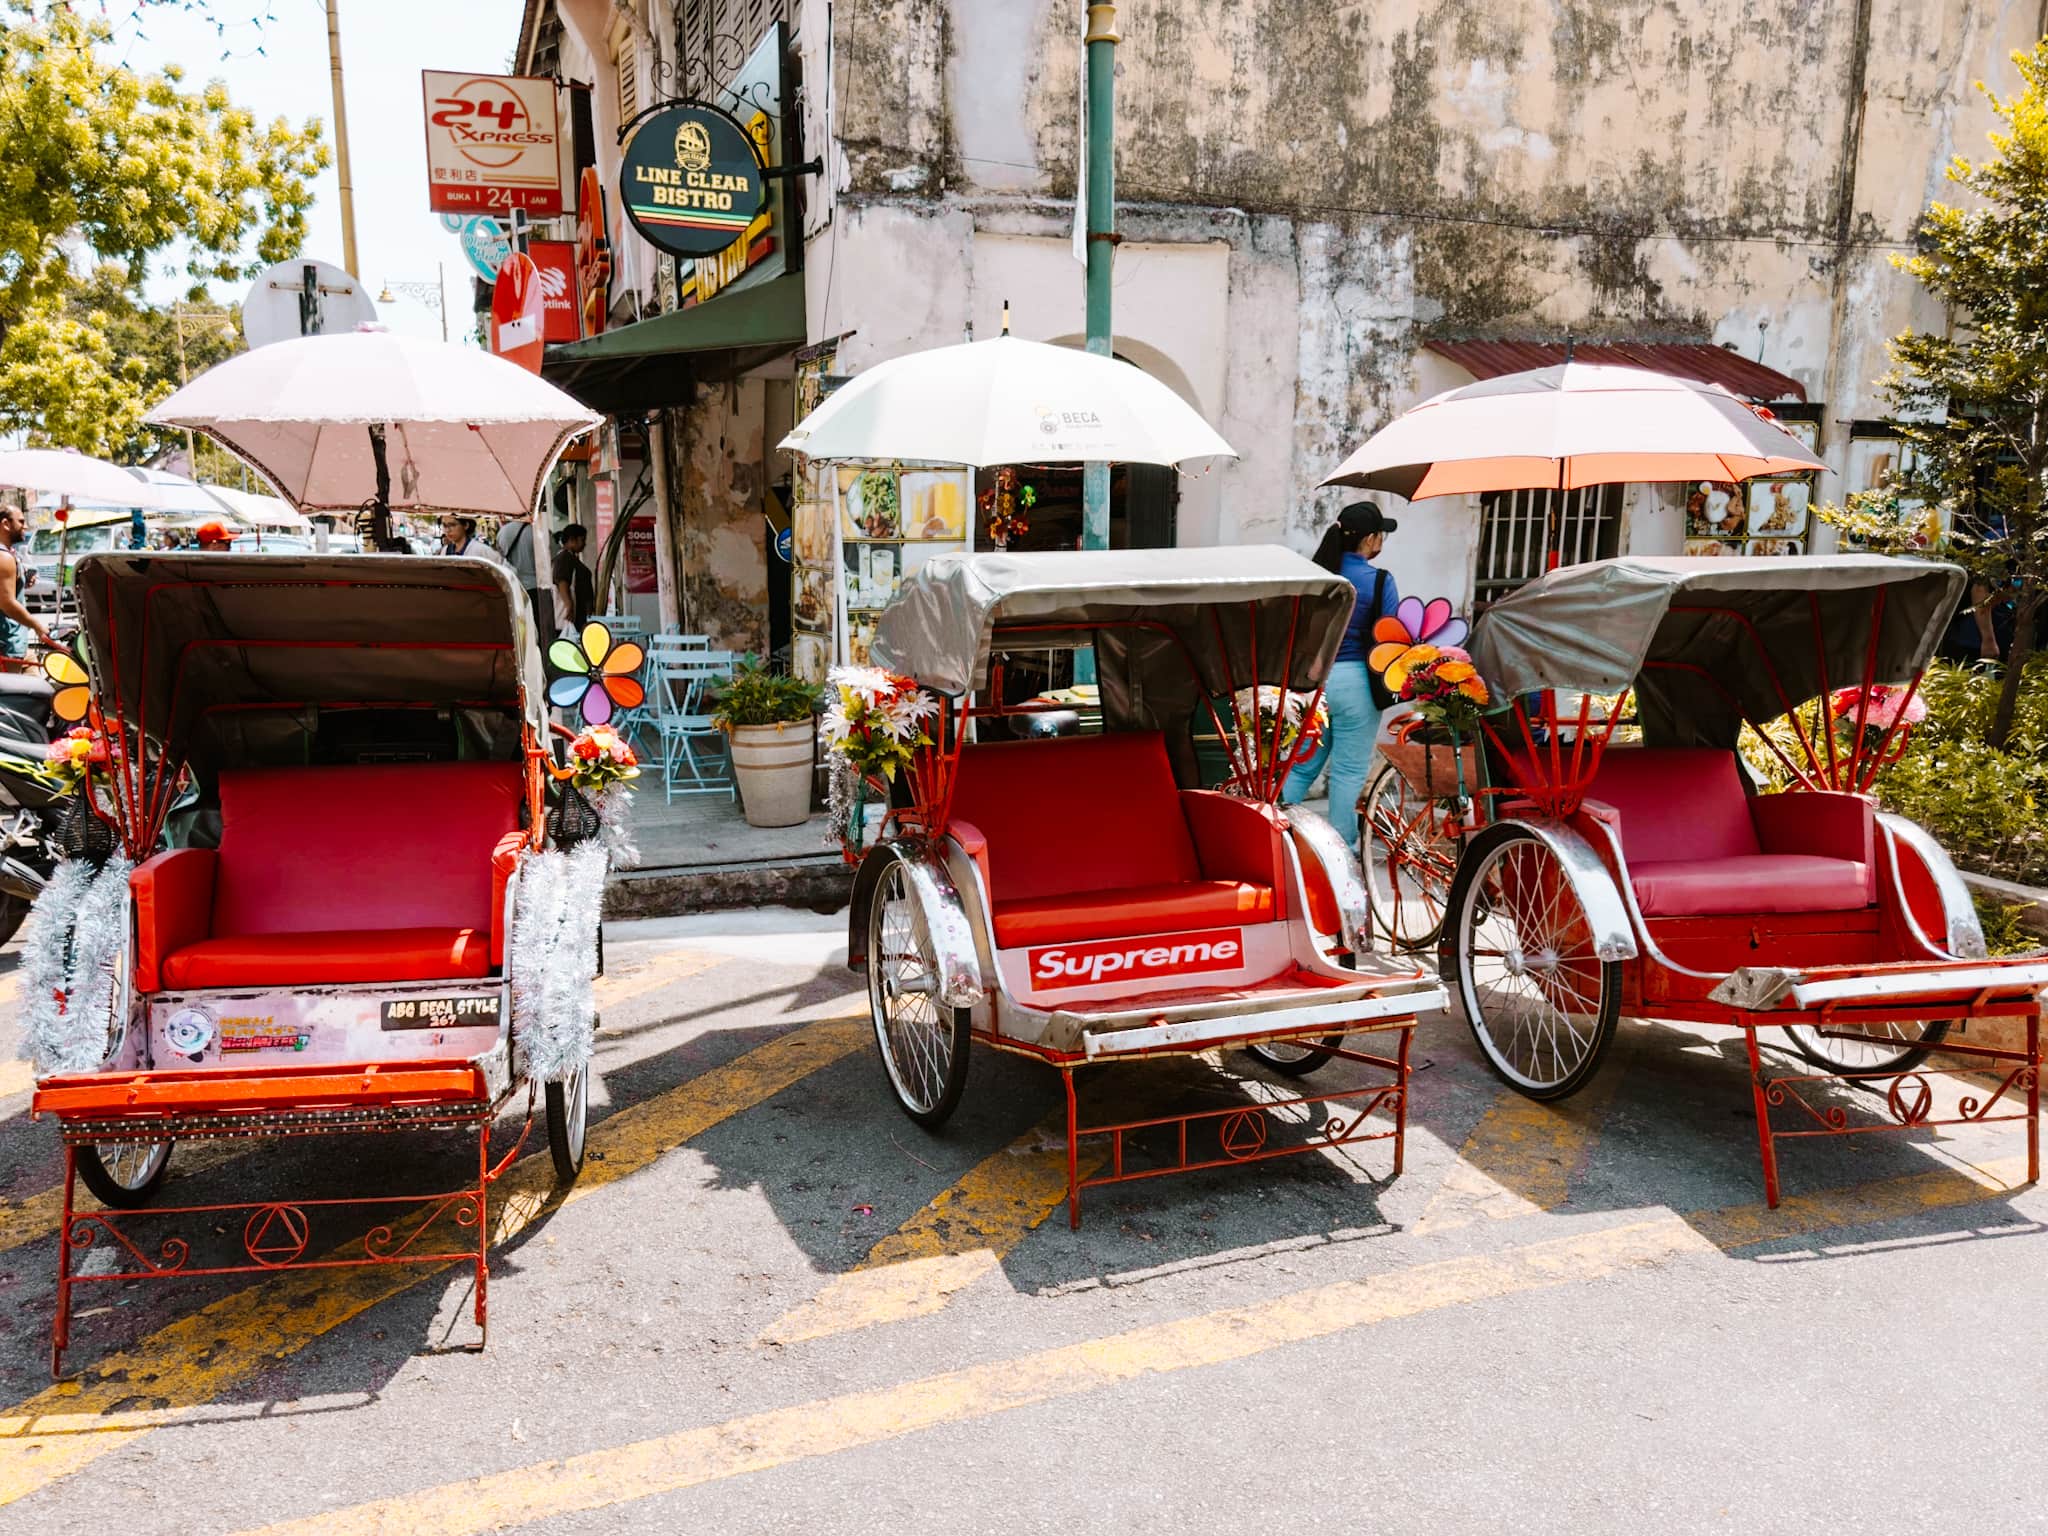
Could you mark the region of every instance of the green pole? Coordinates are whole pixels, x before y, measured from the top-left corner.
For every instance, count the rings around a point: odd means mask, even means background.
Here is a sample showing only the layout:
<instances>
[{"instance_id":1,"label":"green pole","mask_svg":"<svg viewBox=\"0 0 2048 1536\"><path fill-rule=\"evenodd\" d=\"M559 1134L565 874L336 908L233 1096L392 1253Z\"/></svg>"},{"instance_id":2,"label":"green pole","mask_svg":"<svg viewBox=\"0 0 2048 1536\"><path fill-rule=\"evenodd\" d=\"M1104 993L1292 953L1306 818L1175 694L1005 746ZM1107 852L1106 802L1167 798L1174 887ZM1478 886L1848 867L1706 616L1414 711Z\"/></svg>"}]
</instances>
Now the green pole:
<instances>
[{"instance_id":1,"label":"green pole","mask_svg":"<svg viewBox=\"0 0 2048 1536\"><path fill-rule=\"evenodd\" d=\"M1115 27L1115 4L1093 3L1087 9L1087 224L1085 309L1088 352L1108 356L1113 350L1111 279L1115 229L1114 152L1115 103L1114 88L1115 47L1120 39ZM1104 461L1084 465L1083 548L1106 549L1109 543L1110 499L1110 466Z\"/></svg>"}]
</instances>

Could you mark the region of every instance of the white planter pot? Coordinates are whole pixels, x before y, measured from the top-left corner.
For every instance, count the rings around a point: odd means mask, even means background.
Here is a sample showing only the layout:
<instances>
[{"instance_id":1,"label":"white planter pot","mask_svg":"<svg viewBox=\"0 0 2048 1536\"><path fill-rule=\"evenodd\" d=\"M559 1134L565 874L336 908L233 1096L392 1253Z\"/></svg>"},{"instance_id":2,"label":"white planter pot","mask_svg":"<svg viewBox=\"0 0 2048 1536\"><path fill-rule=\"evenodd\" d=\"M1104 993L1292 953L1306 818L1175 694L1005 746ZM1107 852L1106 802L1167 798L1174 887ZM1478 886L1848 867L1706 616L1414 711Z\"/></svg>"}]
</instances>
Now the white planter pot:
<instances>
[{"instance_id":1,"label":"white planter pot","mask_svg":"<svg viewBox=\"0 0 2048 1536\"><path fill-rule=\"evenodd\" d=\"M809 817L812 783L814 725L807 720L776 725L733 727L730 738L733 765L747 823L754 826L773 827L799 825Z\"/></svg>"}]
</instances>

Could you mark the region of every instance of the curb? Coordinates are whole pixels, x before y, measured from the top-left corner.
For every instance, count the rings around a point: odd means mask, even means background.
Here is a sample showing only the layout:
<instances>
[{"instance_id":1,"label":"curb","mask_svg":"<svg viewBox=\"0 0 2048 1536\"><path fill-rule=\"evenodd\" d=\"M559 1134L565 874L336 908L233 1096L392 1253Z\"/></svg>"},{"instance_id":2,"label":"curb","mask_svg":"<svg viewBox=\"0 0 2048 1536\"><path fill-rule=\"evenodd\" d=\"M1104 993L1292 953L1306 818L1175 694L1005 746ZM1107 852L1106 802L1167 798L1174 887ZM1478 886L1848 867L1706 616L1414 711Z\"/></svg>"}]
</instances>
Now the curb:
<instances>
[{"instance_id":1,"label":"curb","mask_svg":"<svg viewBox=\"0 0 2048 1536\"><path fill-rule=\"evenodd\" d=\"M2048 890L1960 870L1964 883L1975 893L2009 906L2024 908L2018 919L2019 925L2036 934L2048 939Z\"/></svg>"},{"instance_id":2,"label":"curb","mask_svg":"<svg viewBox=\"0 0 2048 1536\"><path fill-rule=\"evenodd\" d=\"M850 899L854 871L837 855L831 853L791 860L759 861L627 871L612 877L606 888L604 916L609 919L644 918L779 905L829 912L844 908Z\"/></svg>"}]
</instances>

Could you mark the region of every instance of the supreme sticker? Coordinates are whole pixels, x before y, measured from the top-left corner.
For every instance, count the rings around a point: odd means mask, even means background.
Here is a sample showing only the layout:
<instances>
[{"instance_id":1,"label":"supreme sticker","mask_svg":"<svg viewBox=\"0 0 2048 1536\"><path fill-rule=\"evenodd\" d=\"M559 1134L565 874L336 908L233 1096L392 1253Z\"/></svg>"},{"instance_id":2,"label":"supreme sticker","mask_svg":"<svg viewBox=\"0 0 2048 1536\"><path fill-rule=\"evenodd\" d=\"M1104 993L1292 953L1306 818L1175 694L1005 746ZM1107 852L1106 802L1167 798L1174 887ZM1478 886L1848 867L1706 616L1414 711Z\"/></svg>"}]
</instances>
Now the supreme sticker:
<instances>
[{"instance_id":1,"label":"supreme sticker","mask_svg":"<svg viewBox=\"0 0 2048 1536\"><path fill-rule=\"evenodd\" d=\"M1108 982L1180 978L1238 970L1243 964L1242 929L1230 928L1147 937L1039 947L1026 952L1033 989L1043 991L1098 985Z\"/></svg>"}]
</instances>

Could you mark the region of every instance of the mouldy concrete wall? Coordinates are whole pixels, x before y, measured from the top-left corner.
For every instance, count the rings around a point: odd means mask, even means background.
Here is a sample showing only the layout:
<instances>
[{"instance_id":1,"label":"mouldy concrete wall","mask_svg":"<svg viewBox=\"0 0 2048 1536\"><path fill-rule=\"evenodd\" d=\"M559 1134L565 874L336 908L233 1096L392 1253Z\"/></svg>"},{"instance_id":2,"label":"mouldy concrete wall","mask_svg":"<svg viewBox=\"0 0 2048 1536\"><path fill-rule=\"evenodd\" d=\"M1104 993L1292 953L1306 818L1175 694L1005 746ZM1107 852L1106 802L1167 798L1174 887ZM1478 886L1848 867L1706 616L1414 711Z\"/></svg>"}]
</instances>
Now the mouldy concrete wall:
<instances>
[{"instance_id":1,"label":"mouldy concrete wall","mask_svg":"<svg viewBox=\"0 0 2048 1536\"><path fill-rule=\"evenodd\" d=\"M767 571L762 514L766 390L761 380L745 380L699 388L689 409L669 415L677 433L675 504L680 561L683 571L683 619L685 631L709 635L711 648L764 654L767 648Z\"/></svg>"}]
</instances>

